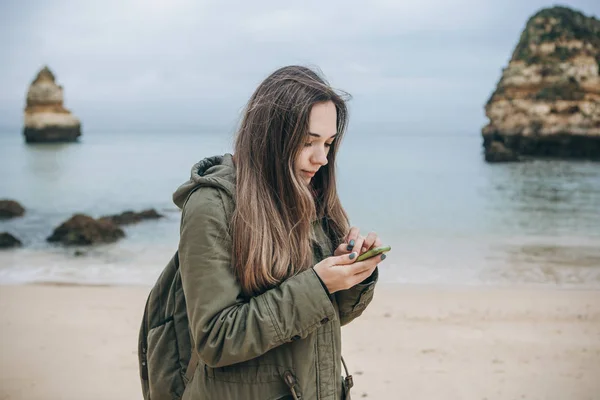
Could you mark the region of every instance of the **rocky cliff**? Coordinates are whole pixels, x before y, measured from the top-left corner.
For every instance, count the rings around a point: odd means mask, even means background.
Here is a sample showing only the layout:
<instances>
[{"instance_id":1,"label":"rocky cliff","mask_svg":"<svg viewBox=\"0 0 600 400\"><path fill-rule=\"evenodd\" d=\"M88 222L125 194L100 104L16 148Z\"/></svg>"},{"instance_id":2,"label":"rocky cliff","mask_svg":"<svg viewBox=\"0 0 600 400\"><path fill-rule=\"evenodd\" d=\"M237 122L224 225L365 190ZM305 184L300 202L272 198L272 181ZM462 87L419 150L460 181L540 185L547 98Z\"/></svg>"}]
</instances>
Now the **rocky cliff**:
<instances>
[{"instance_id":1,"label":"rocky cliff","mask_svg":"<svg viewBox=\"0 0 600 400\"><path fill-rule=\"evenodd\" d=\"M489 122L482 130L486 161L515 161L527 156L541 157L578 158L600 160L600 21L565 7L554 7L541 10L529 19L507 67L503 69L501 78L485 109Z\"/></svg>"},{"instance_id":2,"label":"rocky cliff","mask_svg":"<svg viewBox=\"0 0 600 400\"><path fill-rule=\"evenodd\" d=\"M70 111L63 107L63 88L55 83L55 75L45 66L37 75L35 79L31 84L28 91L24 119L24 135L27 143L42 142L62 142L75 141L81 134L81 124L79 120L72 115Z\"/></svg>"}]
</instances>

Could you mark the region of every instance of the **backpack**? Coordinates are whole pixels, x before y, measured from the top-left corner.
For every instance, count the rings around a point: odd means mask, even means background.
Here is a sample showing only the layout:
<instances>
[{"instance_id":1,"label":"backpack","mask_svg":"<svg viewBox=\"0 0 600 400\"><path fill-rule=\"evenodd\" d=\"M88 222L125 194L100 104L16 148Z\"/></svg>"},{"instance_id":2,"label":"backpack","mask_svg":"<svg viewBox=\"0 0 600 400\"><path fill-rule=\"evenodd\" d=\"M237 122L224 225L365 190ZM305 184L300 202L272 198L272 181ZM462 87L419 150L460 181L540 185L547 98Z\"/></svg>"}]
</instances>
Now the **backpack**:
<instances>
[{"instance_id":1,"label":"backpack","mask_svg":"<svg viewBox=\"0 0 600 400\"><path fill-rule=\"evenodd\" d=\"M197 355L192 358L192 348L186 307L180 275L178 254L177 251L161 274L148 296L139 332L138 349L138 358L143 397L146 400L180 399L187 383L191 378L198 360Z\"/></svg>"}]
</instances>

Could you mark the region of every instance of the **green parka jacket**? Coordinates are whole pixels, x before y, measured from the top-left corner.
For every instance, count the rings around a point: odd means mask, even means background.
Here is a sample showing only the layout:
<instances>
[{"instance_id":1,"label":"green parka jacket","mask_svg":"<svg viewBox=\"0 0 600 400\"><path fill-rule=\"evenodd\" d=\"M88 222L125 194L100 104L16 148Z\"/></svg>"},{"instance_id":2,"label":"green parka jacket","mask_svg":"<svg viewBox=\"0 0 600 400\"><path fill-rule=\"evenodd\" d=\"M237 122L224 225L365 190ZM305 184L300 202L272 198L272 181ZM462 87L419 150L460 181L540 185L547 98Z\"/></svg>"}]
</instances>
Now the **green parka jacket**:
<instances>
[{"instance_id":1,"label":"green parka jacket","mask_svg":"<svg viewBox=\"0 0 600 400\"><path fill-rule=\"evenodd\" d=\"M343 400L341 354L341 327L360 315L371 301L378 274L377 270L364 282L350 289L328 295L315 272L312 268L287 279L278 286L248 300L242 296L241 288L231 269L231 240L229 229L230 218L235 206L235 170L231 153L204 159L193 167L190 179L173 194L174 202L183 209L178 253L181 284L185 298L189 331L176 330L177 341L191 342L200 361L182 396L183 400L262 400L291 399L292 390L301 399ZM313 225L318 240L313 242L314 264L333 254L334 245L325 233L321 223L317 220Z\"/></svg>"}]
</instances>

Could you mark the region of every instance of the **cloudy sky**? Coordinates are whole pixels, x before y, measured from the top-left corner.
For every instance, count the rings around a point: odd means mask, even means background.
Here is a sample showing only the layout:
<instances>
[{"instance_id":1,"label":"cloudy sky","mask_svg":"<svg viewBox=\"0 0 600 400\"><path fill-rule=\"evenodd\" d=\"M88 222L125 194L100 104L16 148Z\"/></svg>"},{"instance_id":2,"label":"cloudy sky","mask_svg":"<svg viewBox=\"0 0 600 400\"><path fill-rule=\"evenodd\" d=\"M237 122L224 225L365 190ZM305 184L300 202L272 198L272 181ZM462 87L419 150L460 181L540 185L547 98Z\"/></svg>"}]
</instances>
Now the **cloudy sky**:
<instances>
[{"instance_id":1,"label":"cloudy sky","mask_svg":"<svg viewBox=\"0 0 600 400\"><path fill-rule=\"evenodd\" d=\"M539 9L554 4L543 0L426 0L314 1L288 2L265 0L208 1L198 0L114 0L92 1L38 0L0 0L0 126L18 128L21 124L27 86L42 66L48 64L65 89L66 106L82 119L86 130L171 128L194 129L204 126L228 127L234 124L242 107L258 83L274 69L287 64L318 66L333 85L351 93L351 125L370 127L373 131L392 130L405 133L456 134L477 134L486 120L483 107L509 58L527 19ZM590 15L600 16L600 2L596 0L570 0L562 3Z\"/></svg>"}]
</instances>

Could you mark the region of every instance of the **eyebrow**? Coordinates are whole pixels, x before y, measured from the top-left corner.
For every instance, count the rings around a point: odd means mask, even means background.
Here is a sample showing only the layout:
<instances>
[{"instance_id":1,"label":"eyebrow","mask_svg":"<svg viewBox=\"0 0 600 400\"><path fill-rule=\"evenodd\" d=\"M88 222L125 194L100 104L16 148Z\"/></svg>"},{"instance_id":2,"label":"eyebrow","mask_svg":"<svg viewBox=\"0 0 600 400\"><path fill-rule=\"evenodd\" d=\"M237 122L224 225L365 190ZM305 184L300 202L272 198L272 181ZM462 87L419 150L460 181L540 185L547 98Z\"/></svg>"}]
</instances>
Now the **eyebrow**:
<instances>
[{"instance_id":1,"label":"eyebrow","mask_svg":"<svg viewBox=\"0 0 600 400\"><path fill-rule=\"evenodd\" d=\"M315 137L319 137L320 139L321 135L315 133L309 132L309 135ZM337 136L337 132L336 134L332 135L329 139L333 139Z\"/></svg>"}]
</instances>

